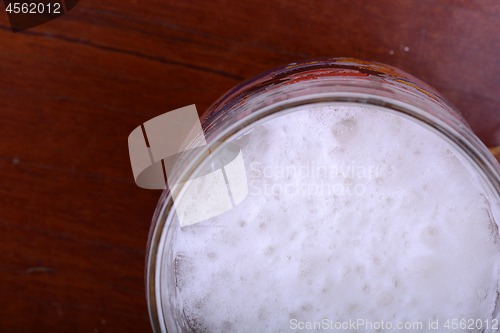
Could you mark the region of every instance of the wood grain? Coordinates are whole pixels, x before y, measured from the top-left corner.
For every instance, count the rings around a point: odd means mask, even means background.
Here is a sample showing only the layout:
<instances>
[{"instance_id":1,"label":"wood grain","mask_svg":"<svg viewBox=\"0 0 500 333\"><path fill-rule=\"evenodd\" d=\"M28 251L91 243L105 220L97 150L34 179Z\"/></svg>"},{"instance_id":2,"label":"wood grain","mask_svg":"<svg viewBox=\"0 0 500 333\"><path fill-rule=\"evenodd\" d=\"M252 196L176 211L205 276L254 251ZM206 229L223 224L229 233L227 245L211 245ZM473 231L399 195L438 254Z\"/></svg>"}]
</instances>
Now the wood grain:
<instances>
[{"instance_id":1,"label":"wood grain","mask_svg":"<svg viewBox=\"0 0 500 333\"><path fill-rule=\"evenodd\" d=\"M321 57L348 56L384 62L407 71L433 86L458 106L480 139L489 146L500 146L500 57L500 3L495 0L325 0L187 1L155 0L149 1L83 0L67 14L44 25L15 34L11 32L6 13L0 15L0 191L0 332L151 332L144 293L144 258L149 225L160 192L141 190L134 184L128 155L127 136L134 128L150 118L176 108L196 103L200 113L232 86L272 68L291 62Z\"/></svg>"}]
</instances>

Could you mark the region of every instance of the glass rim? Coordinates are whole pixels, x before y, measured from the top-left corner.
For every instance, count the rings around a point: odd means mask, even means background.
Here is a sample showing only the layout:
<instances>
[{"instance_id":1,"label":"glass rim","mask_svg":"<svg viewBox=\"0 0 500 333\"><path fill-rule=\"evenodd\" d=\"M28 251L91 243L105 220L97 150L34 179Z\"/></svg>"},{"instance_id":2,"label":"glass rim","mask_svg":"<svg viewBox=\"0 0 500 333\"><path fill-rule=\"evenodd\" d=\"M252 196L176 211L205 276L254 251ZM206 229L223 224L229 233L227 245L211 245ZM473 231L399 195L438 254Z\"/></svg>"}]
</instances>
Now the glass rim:
<instances>
[{"instance_id":1,"label":"glass rim","mask_svg":"<svg viewBox=\"0 0 500 333\"><path fill-rule=\"evenodd\" d=\"M467 137L442 120L426 112L421 108L411 104L391 98L370 93L337 91L311 94L287 99L267 106L248 114L225 129L212 142L225 142L244 129L258 121L281 115L285 112L295 109L322 104L355 105L370 108L382 109L414 121L439 135L466 157L469 162L486 182L489 191L498 198L500 198L500 167L493 158L478 149L478 144L488 151L485 145L478 139L473 143L475 136ZM168 188L163 191L154 213L147 250L146 269L146 296L151 324L155 333L167 332L160 294L160 283L161 265L164 241L171 225L170 221L174 213L172 196ZM203 156L197 156L190 162L189 166L183 173L193 173L203 161ZM468 128L464 130L473 134L472 129Z\"/></svg>"}]
</instances>

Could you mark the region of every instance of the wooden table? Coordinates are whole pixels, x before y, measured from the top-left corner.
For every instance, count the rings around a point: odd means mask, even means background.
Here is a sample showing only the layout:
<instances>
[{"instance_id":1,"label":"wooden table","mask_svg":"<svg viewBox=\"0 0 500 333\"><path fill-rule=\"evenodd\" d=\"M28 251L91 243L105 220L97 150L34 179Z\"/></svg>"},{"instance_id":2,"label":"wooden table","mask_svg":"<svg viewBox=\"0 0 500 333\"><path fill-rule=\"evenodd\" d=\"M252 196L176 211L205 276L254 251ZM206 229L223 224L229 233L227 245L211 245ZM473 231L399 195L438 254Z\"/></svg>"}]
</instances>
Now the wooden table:
<instances>
[{"instance_id":1,"label":"wooden table","mask_svg":"<svg viewBox=\"0 0 500 333\"><path fill-rule=\"evenodd\" d=\"M144 290L144 257L150 221L160 193L138 188L133 181L126 138L134 128L156 115L194 103L201 112L232 86L274 67L288 63L317 57L346 56L375 60L396 66L413 74L436 88L460 108L475 132L489 146L500 145L500 2L496 0L334 0L184 1L154 0L148 1L82 0L72 11L54 21L16 34L12 33L3 5L0 20L0 243L0 332L151 332Z\"/></svg>"}]
</instances>

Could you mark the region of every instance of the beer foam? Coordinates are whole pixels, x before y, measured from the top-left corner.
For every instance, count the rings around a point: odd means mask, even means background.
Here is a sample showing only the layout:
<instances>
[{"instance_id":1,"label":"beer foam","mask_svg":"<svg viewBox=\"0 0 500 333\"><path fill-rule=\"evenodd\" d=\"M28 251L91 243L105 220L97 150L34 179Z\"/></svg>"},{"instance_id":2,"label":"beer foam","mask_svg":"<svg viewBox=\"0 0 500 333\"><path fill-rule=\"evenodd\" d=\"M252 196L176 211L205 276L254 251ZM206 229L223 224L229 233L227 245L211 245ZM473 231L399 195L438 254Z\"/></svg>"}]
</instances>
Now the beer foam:
<instances>
[{"instance_id":1,"label":"beer foam","mask_svg":"<svg viewBox=\"0 0 500 333\"><path fill-rule=\"evenodd\" d=\"M399 322L423 322L423 332L428 330L428 322L439 320L441 329L447 319L491 319L497 317L499 241L498 231L487 196L472 176L470 165L441 137L411 120L380 110L350 107L325 106L288 113L259 124L234 140L241 147L246 167L249 189L248 197L235 208L211 219L179 229L174 245L176 288L186 320L195 332L277 332L300 331L293 323L368 321L392 323L394 330ZM315 331L340 331L332 325ZM356 331L377 331L363 326Z\"/></svg>"}]
</instances>

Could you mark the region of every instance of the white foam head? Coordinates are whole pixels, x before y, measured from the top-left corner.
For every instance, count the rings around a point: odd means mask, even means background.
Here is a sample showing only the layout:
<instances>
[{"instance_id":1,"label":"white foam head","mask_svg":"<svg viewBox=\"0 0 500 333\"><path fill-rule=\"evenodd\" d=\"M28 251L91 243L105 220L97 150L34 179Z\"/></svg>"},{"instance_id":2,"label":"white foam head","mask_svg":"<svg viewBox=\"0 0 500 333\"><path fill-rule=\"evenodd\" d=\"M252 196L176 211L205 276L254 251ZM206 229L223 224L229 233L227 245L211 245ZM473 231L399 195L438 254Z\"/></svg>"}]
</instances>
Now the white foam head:
<instances>
[{"instance_id":1,"label":"white foam head","mask_svg":"<svg viewBox=\"0 0 500 333\"><path fill-rule=\"evenodd\" d=\"M188 323L196 332L280 332L301 330L300 324L322 323L321 331L339 331L335 323L363 320L367 326L357 327L359 331L376 331L372 323L389 322L395 330L397 323L422 322L424 332L430 323L439 320L441 330L447 319L491 320L497 315L499 242L498 231L486 193L473 178L469 164L447 142L421 125L399 116L375 109L329 106L302 110L277 117L240 134L235 141L241 148L247 172L249 191L245 200L235 208L208 220L179 229L173 245L177 291Z\"/></svg>"}]
</instances>

